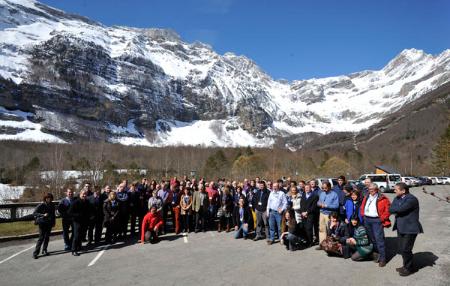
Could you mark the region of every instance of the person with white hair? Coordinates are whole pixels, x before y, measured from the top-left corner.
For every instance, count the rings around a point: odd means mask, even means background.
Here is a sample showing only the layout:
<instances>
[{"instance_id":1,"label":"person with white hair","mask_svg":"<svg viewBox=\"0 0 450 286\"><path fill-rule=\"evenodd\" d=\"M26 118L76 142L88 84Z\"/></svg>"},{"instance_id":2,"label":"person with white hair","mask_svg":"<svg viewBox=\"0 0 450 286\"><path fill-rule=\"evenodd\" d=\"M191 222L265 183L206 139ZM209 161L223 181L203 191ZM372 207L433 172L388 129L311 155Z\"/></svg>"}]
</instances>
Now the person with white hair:
<instances>
[{"instance_id":1,"label":"person with white hair","mask_svg":"<svg viewBox=\"0 0 450 286\"><path fill-rule=\"evenodd\" d=\"M365 196L362 202L360 212L361 210L361 215L364 219L364 224L367 230L370 239L374 246L374 260L378 262L380 267L384 267L386 264L385 239L384 228L392 226L389 218L390 214L389 210L390 206L390 202L388 198L382 194L380 194L377 184L371 183L368 188L369 194Z\"/></svg>"}]
</instances>

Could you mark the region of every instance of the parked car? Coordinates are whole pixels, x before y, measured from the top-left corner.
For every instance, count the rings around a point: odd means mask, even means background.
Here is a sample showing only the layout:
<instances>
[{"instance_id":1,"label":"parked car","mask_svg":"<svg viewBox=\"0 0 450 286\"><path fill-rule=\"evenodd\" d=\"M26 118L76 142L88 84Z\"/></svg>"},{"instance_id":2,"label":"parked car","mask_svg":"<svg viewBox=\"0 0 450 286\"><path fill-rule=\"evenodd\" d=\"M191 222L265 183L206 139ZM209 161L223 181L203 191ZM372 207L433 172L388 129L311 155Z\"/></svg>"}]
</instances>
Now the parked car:
<instances>
[{"instance_id":1,"label":"parked car","mask_svg":"<svg viewBox=\"0 0 450 286\"><path fill-rule=\"evenodd\" d=\"M406 185L411 186L413 185L413 183L409 177L401 177L401 182L405 183Z\"/></svg>"},{"instance_id":2,"label":"parked car","mask_svg":"<svg viewBox=\"0 0 450 286\"><path fill-rule=\"evenodd\" d=\"M438 178L441 182L441 184L450 184L450 177L438 177Z\"/></svg>"},{"instance_id":3,"label":"parked car","mask_svg":"<svg viewBox=\"0 0 450 286\"><path fill-rule=\"evenodd\" d=\"M431 185L433 184L432 180L428 177L425 177L421 176L423 177L418 177L418 179L419 179L421 183L419 184L424 185Z\"/></svg>"},{"instance_id":4,"label":"parked car","mask_svg":"<svg viewBox=\"0 0 450 286\"><path fill-rule=\"evenodd\" d=\"M420 184L420 180L414 177L408 176L406 176L401 178L402 182L406 183L407 185L412 187L419 186Z\"/></svg>"},{"instance_id":5,"label":"parked car","mask_svg":"<svg viewBox=\"0 0 450 286\"><path fill-rule=\"evenodd\" d=\"M413 186L420 186L421 184L420 178L419 180L417 177L410 177L413 183Z\"/></svg>"},{"instance_id":6,"label":"parked car","mask_svg":"<svg viewBox=\"0 0 450 286\"><path fill-rule=\"evenodd\" d=\"M432 185L434 185L438 184L439 179L436 177L427 177L432 181Z\"/></svg>"},{"instance_id":7,"label":"parked car","mask_svg":"<svg viewBox=\"0 0 450 286\"><path fill-rule=\"evenodd\" d=\"M359 179L360 182L362 182L367 178L371 178L372 182L377 184L381 192L393 192L395 184L401 181L401 175L399 174L363 174Z\"/></svg>"}]
</instances>

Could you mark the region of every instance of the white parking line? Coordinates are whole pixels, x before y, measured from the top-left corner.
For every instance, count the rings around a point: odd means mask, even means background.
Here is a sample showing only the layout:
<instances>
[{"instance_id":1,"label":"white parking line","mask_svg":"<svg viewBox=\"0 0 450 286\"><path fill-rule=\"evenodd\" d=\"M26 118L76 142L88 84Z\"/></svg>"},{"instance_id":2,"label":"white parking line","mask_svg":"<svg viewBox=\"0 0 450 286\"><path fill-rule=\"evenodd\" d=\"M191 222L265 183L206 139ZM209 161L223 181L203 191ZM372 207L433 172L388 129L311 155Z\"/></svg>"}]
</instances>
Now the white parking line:
<instances>
[{"instance_id":1,"label":"white parking line","mask_svg":"<svg viewBox=\"0 0 450 286\"><path fill-rule=\"evenodd\" d=\"M12 255L5 259L1 261L0 260L0 264L1 264L21 254L22 253L23 253L35 247L35 245L31 246L28 248L18 252L18 253Z\"/></svg>"},{"instance_id":2,"label":"white parking line","mask_svg":"<svg viewBox=\"0 0 450 286\"><path fill-rule=\"evenodd\" d=\"M100 251L96 256L88 265L88 267L93 266L103 254L108 246L104 246L103 248L104 249Z\"/></svg>"},{"instance_id":3,"label":"white parking line","mask_svg":"<svg viewBox=\"0 0 450 286\"><path fill-rule=\"evenodd\" d=\"M38 272L41 272L48 268L50 265L50 263L45 264L47 265L43 265L45 266L41 268Z\"/></svg>"},{"instance_id":4,"label":"white parking line","mask_svg":"<svg viewBox=\"0 0 450 286\"><path fill-rule=\"evenodd\" d=\"M188 239L186 235L183 236L184 242L184 243L188 243Z\"/></svg>"}]
</instances>

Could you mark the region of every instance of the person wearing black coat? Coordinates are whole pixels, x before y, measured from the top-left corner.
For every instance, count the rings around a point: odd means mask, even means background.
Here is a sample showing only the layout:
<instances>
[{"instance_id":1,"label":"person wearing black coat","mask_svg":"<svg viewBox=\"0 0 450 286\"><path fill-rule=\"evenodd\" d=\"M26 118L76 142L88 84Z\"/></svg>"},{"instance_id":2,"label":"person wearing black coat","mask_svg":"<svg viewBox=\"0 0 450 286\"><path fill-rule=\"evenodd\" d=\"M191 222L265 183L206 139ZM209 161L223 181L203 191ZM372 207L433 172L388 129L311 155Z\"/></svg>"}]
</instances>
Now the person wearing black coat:
<instances>
[{"instance_id":1,"label":"person wearing black coat","mask_svg":"<svg viewBox=\"0 0 450 286\"><path fill-rule=\"evenodd\" d=\"M121 238L125 239L127 234L128 228L128 224L130 217L130 200L128 191L126 183L126 181L125 181L119 185L116 193L117 195L117 200L119 203L119 212L118 216L119 222L119 229L118 234Z\"/></svg>"},{"instance_id":2,"label":"person wearing black coat","mask_svg":"<svg viewBox=\"0 0 450 286\"><path fill-rule=\"evenodd\" d=\"M64 242L65 246L65 251L67 251L71 250L73 235L73 222L72 218L68 213L70 207L73 202L74 197L73 196L73 192L71 189L67 189L66 196L66 197L62 199L58 205L58 211L62 219L63 237Z\"/></svg>"},{"instance_id":3,"label":"person wearing black coat","mask_svg":"<svg viewBox=\"0 0 450 286\"><path fill-rule=\"evenodd\" d=\"M119 207L119 203L116 199L116 193L112 191L109 195L108 199L104 202L103 206L104 218L104 226L106 229L105 239L106 243L114 243L116 238L117 233L120 227L119 214L120 209Z\"/></svg>"},{"instance_id":4,"label":"person wearing black coat","mask_svg":"<svg viewBox=\"0 0 450 286\"><path fill-rule=\"evenodd\" d=\"M79 256L79 252L81 249L82 244L82 240L86 233L89 222L90 208L90 204L87 198L87 190L82 190L78 198L74 200L74 201L69 209L69 214L73 220L73 230L72 251L72 255Z\"/></svg>"},{"instance_id":5,"label":"person wearing black coat","mask_svg":"<svg viewBox=\"0 0 450 286\"><path fill-rule=\"evenodd\" d=\"M101 194L101 191L96 189L93 194L87 198L89 202L90 208L89 226L88 233L88 244L90 244L94 241L95 243L99 243L101 239L103 228L103 206L104 198ZM93 235L95 230L95 236Z\"/></svg>"},{"instance_id":6,"label":"person wearing black coat","mask_svg":"<svg viewBox=\"0 0 450 286\"><path fill-rule=\"evenodd\" d=\"M252 201L251 202L252 206L256 213L256 237L252 240L256 241L265 237L269 238L269 228L267 212L267 205L270 193L266 187L266 183L263 181L258 182L258 189L252 197ZM263 232L263 227L265 231Z\"/></svg>"},{"instance_id":7,"label":"person wearing black coat","mask_svg":"<svg viewBox=\"0 0 450 286\"><path fill-rule=\"evenodd\" d=\"M304 225L304 230L306 234L306 237L308 245L311 246L313 245L313 234L314 224L316 217L318 208L317 204L319 197L314 193L313 193L310 185L306 184L304 188L304 193L303 191L300 206L300 211L303 219Z\"/></svg>"},{"instance_id":8,"label":"person wearing black coat","mask_svg":"<svg viewBox=\"0 0 450 286\"><path fill-rule=\"evenodd\" d=\"M403 261L403 266L396 269L399 272L400 276L408 276L415 272L415 269L413 265L413 255L412 251L416 238L419 233L423 233L423 229L421 224L419 221L419 203L417 198L413 195L409 193L409 187L404 183L398 183L395 187L396 198L393 201L389 209L390 213L395 215L395 221L393 231L397 230L399 248Z\"/></svg>"},{"instance_id":9,"label":"person wearing black coat","mask_svg":"<svg viewBox=\"0 0 450 286\"><path fill-rule=\"evenodd\" d=\"M47 250L48 245L52 227L56 226L55 225L55 208L53 202L53 196L50 192L43 197L43 203L39 204L36 208L33 214L35 218L35 222L39 227L39 237L35 249L33 253L33 258L37 259L42 245L42 255L48 256L49 254Z\"/></svg>"},{"instance_id":10,"label":"person wearing black coat","mask_svg":"<svg viewBox=\"0 0 450 286\"><path fill-rule=\"evenodd\" d=\"M133 183L132 185L131 183L128 193L129 209L130 223L130 233L131 237L134 237L136 233L136 221L139 217L139 206L140 192L137 186L137 183ZM138 226L138 230L140 228L139 224Z\"/></svg>"},{"instance_id":11,"label":"person wearing black coat","mask_svg":"<svg viewBox=\"0 0 450 286\"><path fill-rule=\"evenodd\" d=\"M236 232L234 237L237 239L243 237L245 241L246 240L248 236L249 224L250 220L253 220L251 212L248 206L246 206L245 199L245 197L241 197L238 202L238 206L234 207L233 212L233 223L235 227Z\"/></svg>"}]
</instances>

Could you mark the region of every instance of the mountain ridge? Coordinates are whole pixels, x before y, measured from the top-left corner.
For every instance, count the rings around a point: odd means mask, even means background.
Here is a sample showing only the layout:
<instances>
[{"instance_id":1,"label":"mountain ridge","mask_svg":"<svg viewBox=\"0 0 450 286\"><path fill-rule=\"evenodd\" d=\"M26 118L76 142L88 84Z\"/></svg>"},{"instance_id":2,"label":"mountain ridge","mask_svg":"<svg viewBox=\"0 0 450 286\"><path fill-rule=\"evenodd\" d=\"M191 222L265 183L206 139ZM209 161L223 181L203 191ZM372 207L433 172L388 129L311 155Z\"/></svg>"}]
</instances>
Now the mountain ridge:
<instances>
[{"instance_id":1,"label":"mountain ridge","mask_svg":"<svg viewBox=\"0 0 450 286\"><path fill-rule=\"evenodd\" d=\"M380 70L368 70L340 76L289 81L275 80L248 57L231 53L218 54L209 46L199 42L187 43L173 30L116 26L108 27L84 17L66 13L32 0L0 1L0 50L0 96L1 116L8 118L16 116L18 121L0 120L0 139L37 140L45 139L57 142L72 142L78 136L130 145L164 146L172 145L239 146L271 146L281 137L290 137L311 132L326 134L334 132L358 132L368 128L430 91L450 81L450 49L434 56L415 49L404 50ZM27 116L23 117L21 110L28 110Z\"/></svg>"}]
</instances>

